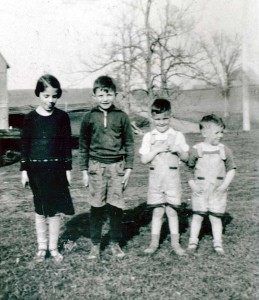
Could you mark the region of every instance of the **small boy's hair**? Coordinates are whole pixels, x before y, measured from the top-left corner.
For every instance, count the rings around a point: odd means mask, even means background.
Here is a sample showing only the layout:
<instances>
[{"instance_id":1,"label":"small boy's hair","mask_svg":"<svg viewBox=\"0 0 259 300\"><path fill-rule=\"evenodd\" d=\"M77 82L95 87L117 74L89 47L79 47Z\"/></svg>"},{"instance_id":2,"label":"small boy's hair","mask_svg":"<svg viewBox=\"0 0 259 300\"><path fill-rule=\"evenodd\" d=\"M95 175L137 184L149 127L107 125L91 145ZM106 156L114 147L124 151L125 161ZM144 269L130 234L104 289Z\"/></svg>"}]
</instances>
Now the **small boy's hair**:
<instances>
[{"instance_id":1,"label":"small boy's hair","mask_svg":"<svg viewBox=\"0 0 259 300\"><path fill-rule=\"evenodd\" d=\"M95 93L97 88L110 90L114 91L115 94L116 92L116 85L114 81L111 77L107 76L100 76L94 81L93 90L94 95Z\"/></svg>"},{"instance_id":2,"label":"small boy's hair","mask_svg":"<svg viewBox=\"0 0 259 300\"><path fill-rule=\"evenodd\" d=\"M159 99L155 99L152 105L151 106L151 114L160 114L166 112L170 112L171 110L171 104L169 100L160 98Z\"/></svg>"},{"instance_id":3,"label":"small boy's hair","mask_svg":"<svg viewBox=\"0 0 259 300\"><path fill-rule=\"evenodd\" d=\"M223 118L221 118L214 114L209 114L211 115L207 115L203 117L199 123L200 130L201 130L209 123L213 123L224 129L225 128L225 124L222 119Z\"/></svg>"},{"instance_id":4,"label":"small boy's hair","mask_svg":"<svg viewBox=\"0 0 259 300\"><path fill-rule=\"evenodd\" d=\"M57 78L56 79L53 75L47 74L40 77L37 82L35 90L35 94L38 98L40 93L45 91L46 88L51 87L55 89L57 89L57 98L60 98L62 94L62 91L60 83Z\"/></svg>"}]
</instances>

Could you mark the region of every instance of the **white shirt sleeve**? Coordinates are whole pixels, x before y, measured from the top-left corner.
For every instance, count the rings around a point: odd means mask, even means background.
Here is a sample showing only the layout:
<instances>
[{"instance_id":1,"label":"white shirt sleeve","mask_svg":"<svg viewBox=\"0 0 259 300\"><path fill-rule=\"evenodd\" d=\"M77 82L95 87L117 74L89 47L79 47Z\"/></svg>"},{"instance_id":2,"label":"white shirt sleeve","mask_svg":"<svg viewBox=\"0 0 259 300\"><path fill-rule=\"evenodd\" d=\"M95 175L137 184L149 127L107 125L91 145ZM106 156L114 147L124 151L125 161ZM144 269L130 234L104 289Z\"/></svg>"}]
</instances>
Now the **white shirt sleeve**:
<instances>
[{"instance_id":1,"label":"white shirt sleeve","mask_svg":"<svg viewBox=\"0 0 259 300\"><path fill-rule=\"evenodd\" d=\"M142 155L144 155L150 152L151 146L151 135L150 133L146 133L143 138L141 148L139 149L139 153Z\"/></svg>"},{"instance_id":2,"label":"white shirt sleeve","mask_svg":"<svg viewBox=\"0 0 259 300\"><path fill-rule=\"evenodd\" d=\"M184 135L180 132L177 132L176 141L175 140L175 145L179 145L184 152L188 152L189 150L189 146L186 142Z\"/></svg>"}]
</instances>

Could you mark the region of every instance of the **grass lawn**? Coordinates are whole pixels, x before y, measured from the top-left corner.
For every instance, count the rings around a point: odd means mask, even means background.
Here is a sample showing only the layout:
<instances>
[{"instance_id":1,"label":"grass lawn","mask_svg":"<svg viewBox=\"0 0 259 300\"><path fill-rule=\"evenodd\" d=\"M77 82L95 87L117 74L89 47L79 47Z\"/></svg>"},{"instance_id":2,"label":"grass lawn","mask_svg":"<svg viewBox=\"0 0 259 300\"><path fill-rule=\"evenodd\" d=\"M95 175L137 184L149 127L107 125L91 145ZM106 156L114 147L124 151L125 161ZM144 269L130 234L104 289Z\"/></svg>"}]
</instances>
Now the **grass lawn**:
<instances>
[{"instance_id":1,"label":"grass lawn","mask_svg":"<svg viewBox=\"0 0 259 300\"><path fill-rule=\"evenodd\" d=\"M20 182L19 163L0 168L1 187L0 192L1 214L0 233L1 237L0 299L11 300L24 300L28 299L47 300L62 299L66 300L105 299L198 299L245 300L259 299L258 285L259 267L258 244L258 199L259 193L258 170L259 166L258 155L258 131L246 132L226 132L224 141L233 151L238 167L238 172L229 190L228 210L224 222L224 243L226 256L219 256L214 253L212 247L212 238L209 223L204 222L200 244L197 254L179 258L171 251L166 219L163 229L160 248L153 256L145 256L142 251L149 244L151 212L145 207L147 184L147 167L140 164L137 153L142 137L136 137L136 165L125 194L127 209L124 213L124 233L123 249L127 255L123 260L114 260L111 256L108 244L108 224L104 225L101 262L94 263L85 260L90 250L89 229L89 206L86 202L87 192L81 185L81 175L78 169L78 151L74 150L74 166L71 190L77 214L71 218L64 217L59 245L64 257L64 262L56 265L49 257L44 263L34 264L33 257L37 248L34 225L34 213L31 191L22 189ZM181 234L183 248L187 247L189 234L190 190L187 185L189 171L183 165L182 172L184 210L181 214ZM192 145L201 139L199 134L186 134L187 142ZM70 251L63 245L70 239L77 245Z\"/></svg>"}]
</instances>

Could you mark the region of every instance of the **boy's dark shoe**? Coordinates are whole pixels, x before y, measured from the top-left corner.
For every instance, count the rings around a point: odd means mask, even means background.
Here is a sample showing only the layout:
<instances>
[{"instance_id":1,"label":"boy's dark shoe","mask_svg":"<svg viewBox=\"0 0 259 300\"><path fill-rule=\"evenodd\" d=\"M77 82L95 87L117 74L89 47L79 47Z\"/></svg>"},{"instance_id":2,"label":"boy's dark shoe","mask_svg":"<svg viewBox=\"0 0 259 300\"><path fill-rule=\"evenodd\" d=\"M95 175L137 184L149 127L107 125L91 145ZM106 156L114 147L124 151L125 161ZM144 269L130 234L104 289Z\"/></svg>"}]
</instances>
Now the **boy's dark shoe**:
<instances>
[{"instance_id":1,"label":"boy's dark shoe","mask_svg":"<svg viewBox=\"0 0 259 300\"><path fill-rule=\"evenodd\" d=\"M125 254L120 247L118 243L112 243L111 246L111 251L113 256L118 258L122 258L126 255Z\"/></svg>"},{"instance_id":2,"label":"boy's dark shoe","mask_svg":"<svg viewBox=\"0 0 259 300\"><path fill-rule=\"evenodd\" d=\"M100 258L100 246L99 244L97 245L93 245L91 249L90 253L87 257L88 260L96 260Z\"/></svg>"}]
</instances>

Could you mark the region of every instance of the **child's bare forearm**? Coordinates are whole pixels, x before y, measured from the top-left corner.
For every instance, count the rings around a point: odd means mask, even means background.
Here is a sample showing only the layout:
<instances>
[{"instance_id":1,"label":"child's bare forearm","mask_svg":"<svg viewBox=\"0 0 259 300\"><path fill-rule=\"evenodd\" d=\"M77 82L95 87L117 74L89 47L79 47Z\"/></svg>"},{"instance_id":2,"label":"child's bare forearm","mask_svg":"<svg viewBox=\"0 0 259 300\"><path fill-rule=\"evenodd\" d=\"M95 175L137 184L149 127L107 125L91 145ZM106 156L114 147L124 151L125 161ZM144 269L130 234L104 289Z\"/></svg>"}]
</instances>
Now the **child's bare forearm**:
<instances>
[{"instance_id":1,"label":"child's bare forearm","mask_svg":"<svg viewBox=\"0 0 259 300\"><path fill-rule=\"evenodd\" d=\"M144 164L146 164L152 161L154 158L159 152L157 150L153 150L146 154L143 154L141 157L141 162Z\"/></svg>"},{"instance_id":2,"label":"child's bare forearm","mask_svg":"<svg viewBox=\"0 0 259 300\"><path fill-rule=\"evenodd\" d=\"M182 152L177 152L177 154L181 161L182 160L183 162L187 162L189 157L189 153L188 152L180 151Z\"/></svg>"},{"instance_id":3,"label":"child's bare forearm","mask_svg":"<svg viewBox=\"0 0 259 300\"><path fill-rule=\"evenodd\" d=\"M228 171L225 178L223 183L222 183L221 187L224 187L224 189L227 189L230 184L234 178L236 170L235 172L235 169L231 169L233 170Z\"/></svg>"},{"instance_id":4,"label":"child's bare forearm","mask_svg":"<svg viewBox=\"0 0 259 300\"><path fill-rule=\"evenodd\" d=\"M89 181L88 170L83 170L82 173L83 185L87 187L88 187L89 183Z\"/></svg>"}]
</instances>

